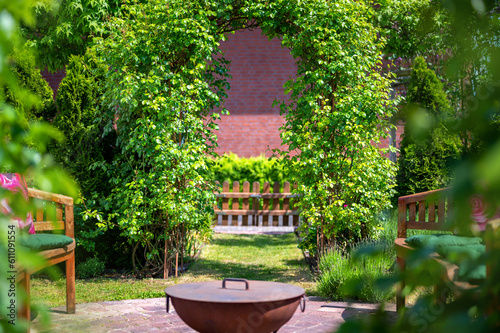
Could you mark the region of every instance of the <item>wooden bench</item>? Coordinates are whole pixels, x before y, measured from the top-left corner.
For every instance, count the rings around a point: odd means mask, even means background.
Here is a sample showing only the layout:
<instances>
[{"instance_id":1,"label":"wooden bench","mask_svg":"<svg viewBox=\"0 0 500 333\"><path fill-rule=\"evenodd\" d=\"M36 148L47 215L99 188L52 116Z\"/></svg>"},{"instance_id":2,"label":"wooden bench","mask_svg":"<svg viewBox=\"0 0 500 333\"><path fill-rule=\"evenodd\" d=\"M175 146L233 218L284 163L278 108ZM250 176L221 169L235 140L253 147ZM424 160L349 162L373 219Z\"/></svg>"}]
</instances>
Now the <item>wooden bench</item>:
<instances>
[{"instance_id":1,"label":"wooden bench","mask_svg":"<svg viewBox=\"0 0 500 333\"><path fill-rule=\"evenodd\" d=\"M58 248L36 252L46 259L45 265L38 267L29 267L21 268L20 275L20 283L26 292L27 296L27 300L24 307L20 309L19 316L29 321L30 317L30 275L35 272L43 268L63 262L65 262L66 278L66 307L67 313L71 314L75 313L75 251L74 228L73 198L62 195L50 193L30 188L28 188L28 195L33 200L41 200L43 203L43 208L38 208L34 215L33 213L35 232L43 232L57 230L64 230L64 234L74 240L71 244ZM50 216L55 216L55 221L50 221Z\"/></svg>"},{"instance_id":2,"label":"wooden bench","mask_svg":"<svg viewBox=\"0 0 500 333\"><path fill-rule=\"evenodd\" d=\"M453 203L449 196L450 188L446 188L437 190L419 193L401 197L398 200L398 226L397 237L395 241L395 247L397 255L397 262L400 268L404 270L406 266L406 259L414 249L405 242L407 236L407 230L411 229L424 230L435 230L450 231L445 228L445 221L453 211ZM446 261L436 253L429 255L440 264L443 269L441 273L441 280L453 283L459 289L468 289L476 287L466 281L458 281L456 278L459 267ZM405 307L405 297L401 294L405 283L399 283L396 301L397 309L399 310Z\"/></svg>"}]
</instances>

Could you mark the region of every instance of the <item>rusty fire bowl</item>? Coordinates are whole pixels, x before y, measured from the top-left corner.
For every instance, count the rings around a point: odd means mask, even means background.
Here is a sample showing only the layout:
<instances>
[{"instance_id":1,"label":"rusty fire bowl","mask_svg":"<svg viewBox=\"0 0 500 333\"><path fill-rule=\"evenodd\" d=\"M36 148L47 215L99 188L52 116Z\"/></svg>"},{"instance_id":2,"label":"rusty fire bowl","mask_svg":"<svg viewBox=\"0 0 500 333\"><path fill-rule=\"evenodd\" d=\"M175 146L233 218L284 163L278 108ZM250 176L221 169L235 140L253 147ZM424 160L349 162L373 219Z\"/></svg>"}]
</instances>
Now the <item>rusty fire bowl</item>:
<instances>
[{"instance_id":1,"label":"rusty fire bowl","mask_svg":"<svg viewBox=\"0 0 500 333\"><path fill-rule=\"evenodd\" d=\"M225 279L221 282L217 281L183 284L170 287L165 290L167 297L167 313L169 297L175 309L180 318L189 326L200 333L263 333L275 332L291 319L300 303L303 312L305 308L305 293L303 288L283 283L260 281L249 281L241 279ZM226 288L227 282L232 282L230 288Z\"/></svg>"}]
</instances>

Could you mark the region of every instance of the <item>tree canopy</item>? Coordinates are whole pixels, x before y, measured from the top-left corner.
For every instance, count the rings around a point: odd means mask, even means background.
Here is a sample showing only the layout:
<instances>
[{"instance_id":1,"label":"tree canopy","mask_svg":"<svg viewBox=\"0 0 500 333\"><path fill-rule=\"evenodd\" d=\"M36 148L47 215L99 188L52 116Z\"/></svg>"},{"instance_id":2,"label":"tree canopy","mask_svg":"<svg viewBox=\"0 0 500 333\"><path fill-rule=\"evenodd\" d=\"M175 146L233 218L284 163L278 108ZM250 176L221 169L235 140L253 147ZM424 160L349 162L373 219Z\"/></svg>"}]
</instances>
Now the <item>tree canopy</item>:
<instances>
[{"instance_id":1,"label":"tree canopy","mask_svg":"<svg viewBox=\"0 0 500 333\"><path fill-rule=\"evenodd\" d=\"M381 153L376 144L389 128L387 120L393 111L388 100L389 79L381 76L376 70L381 58L383 44L370 20L374 9L365 1L327 3L319 0L299 1L157 1L122 7L122 16L111 19L108 26L109 37L96 40L95 50L113 70L107 72L102 109L102 118L108 132L117 128L117 153L113 162L100 166L108 171L116 189L110 198L119 213L118 224L133 242L145 242L162 236L152 229L173 228L195 228L202 215L212 211L214 202L214 188L207 173L206 156L215 153L218 111L224 112L223 103L228 87L228 63L220 53L219 43L229 31L259 26L269 38L278 37L295 58L298 65L297 77L287 82L285 88L292 96L289 101L278 102L286 119L282 135L284 147L283 155L289 168L293 168L304 199L301 204L303 215L311 225L318 225L326 238L348 239L369 234L375 230L374 214L389 205L394 167Z\"/></svg>"}]
</instances>

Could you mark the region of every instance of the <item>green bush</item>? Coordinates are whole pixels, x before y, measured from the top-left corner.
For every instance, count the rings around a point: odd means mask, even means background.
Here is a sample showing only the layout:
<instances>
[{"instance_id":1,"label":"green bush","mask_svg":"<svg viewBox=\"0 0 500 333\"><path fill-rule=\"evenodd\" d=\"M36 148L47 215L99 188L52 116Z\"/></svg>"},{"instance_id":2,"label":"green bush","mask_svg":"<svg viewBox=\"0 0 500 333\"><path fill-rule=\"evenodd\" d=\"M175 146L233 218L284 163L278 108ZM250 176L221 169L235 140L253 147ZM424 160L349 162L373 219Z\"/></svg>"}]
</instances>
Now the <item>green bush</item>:
<instances>
[{"instance_id":1,"label":"green bush","mask_svg":"<svg viewBox=\"0 0 500 333\"><path fill-rule=\"evenodd\" d=\"M375 242L373 241L366 241L357 244L350 250L346 250L335 248L322 257L319 266L321 274L317 286L318 293L324 297L335 300L350 300L354 299L363 301L378 302L389 300L395 293L391 290L385 290L376 284L377 279L391 276L394 272L395 253L392 247L392 242L384 241ZM379 254L376 256L354 256L355 251L367 247L378 250Z\"/></svg>"},{"instance_id":2,"label":"green bush","mask_svg":"<svg viewBox=\"0 0 500 333\"><path fill-rule=\"evenodd\" d=\"M77 265L76 270L76 274L79 278L83 279L94 278L99 276L104 273L105 267L105 263L97 257L92 257L94 258L89 258L84 262Z\"/></svg>"},{"instance_id":3,"label":"green bush","mask_svg":"<svg viewBox=\"0 0 500 333\"><path fill-rule=\"evenodd\" d=\"M57 97L57 103L59 112L52 123L67 137L64 143L53 145L50 150L57 162L72 174L79 184L85 203L75 204L75 234L79 248L76 252L79 260L84 260L96 252L99 259L107 261L111 258L115 268L129 268L131 264L131 251L118 230L100 230L96 227L97 219L94 213L93 217L86 216L89 211L98 212L106 211L108 203L104 200L111 191L106 170L94 167L95 163L103 160L110 161L113 157L116 138L115 132L111 131L108 135L103 135L104 131L103 126L99 120L101 113L98 107L102 92L101 88L108 66L98 61L96 56L90 51L84 56L72 56L66 68L66 75L59 87Z\"/></svg>"},{"instance_id":4,"label":"green bush","mask_svg":"<svg viewBox=\"0 0 500 333\"><path fill-rule=\"evenodd\" d=\"M245 180L252 184L256 181L260 183L261 187L265 181L272 183L277 182L281 184L286 181L292 182L288 174L283 168L277 159L269 159L263 156L244 158L239 157L235 154L231 153L220 158L211 162L211 170L214 174L214 178L222 184L223 181L227 181L231 182L235 181L239 181L241 186Z\"/></svg>"},{"instance_id":5,"label":"green bush","mask_svg":"<svg viewBox=\"0 0 500 333\"><path fill-rule=\"evenodd\" d=\"M96 57L89 52L84 57L72 56L66 70L66 76L61 82L58 90L57 101L59 112L54 120L54 125L65 134L66 141L52 148L52 152L58 162L71 172L81 187L83 193L86 197L96 190L101 192L107 182L106 173L99 169L94 169L93 164L104 159L111 160L113 152L114 135L103 136L103 126L97 121L100 115L98 109L101 93L101 85L108 67L104 64L99 62Z\"/></svg>"},{"instance_id":6,"label":"green bush","mask_svg":"<svg viewBox=\"0 0 500 333\"><path fill-rule=\"evenodd\" d=\"M36 67L35 59L31 52L27 52L22 50L15 50L10 58L11 69L19 84L19 88L27 90L39 99L39 103L35 103L29 102L24 99L15 97L19 95L8 89L4 92L7 102L14 106L17 111L25 115L26 119L37 120L44 120L48 121L52 120L56 113L56 109L53 97L53 92L48 83L42 77L39 68Z\"/></svg>"},{"instance_id":7,"label":"green bush","mask_svg":"<svg viewBox=\"0 0 500 333\"><path fill-rule=\"evenodd\" d=\"M451 121L451 109L444 92L442 84L431 69L427 68L425 61L422 57L417 57L415 61L408 91L408 104L405 108L406 123L405 128L405 133L401 142L398 164L399 168L396 178L397 182L396 198L400 196L440 188L448 185L453 180L452 169L453 165L460 159L462 152L462 145L459 137L451 133L446 124Z\"/></svg>"}]
</instances>

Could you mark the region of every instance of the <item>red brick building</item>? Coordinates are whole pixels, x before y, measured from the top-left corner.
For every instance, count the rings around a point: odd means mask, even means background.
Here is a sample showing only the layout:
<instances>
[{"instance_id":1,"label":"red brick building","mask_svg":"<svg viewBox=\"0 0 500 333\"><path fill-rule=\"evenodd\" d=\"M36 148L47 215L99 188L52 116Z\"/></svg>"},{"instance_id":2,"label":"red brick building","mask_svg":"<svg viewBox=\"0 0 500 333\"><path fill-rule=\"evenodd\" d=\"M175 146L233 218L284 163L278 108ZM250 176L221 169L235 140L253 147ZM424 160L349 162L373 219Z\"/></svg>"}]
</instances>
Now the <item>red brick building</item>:
<instances>
[{"instance_id":1,"label":"red brick building","mask_svg":"<svg viewBox=\"0 0 500 333\"><path fill-rule=\"evenodd\" d=\"M225 53L225 58L231 61L230 68L230 73L233 78L229 80L231 88L224 105L230 113L229 117L224 115L219 123L218 141L219 145L218 153L232 152L243 157L258 156L262 154L268 156L272 153L268 150L281 147L281 140L279 136L279 129L285 120L280 116L279 107L271 107L275 99L283 100L285 96L283 92L283 85L291 77L296 75L297 66L288 49L282 49L279 39L270 40L262 34L260 28L252 31L242 30L228 36L227 40L221 43L220 49ZM64 70L51 74L43 70L42 74L49 83L53 90L55 95L60 82L65 75ZM402 126L398 126L396 141L399 147L400 136L403 130ZM388 146L390 140L386 139L382 144L384 148Z\"/></svg>"}]
</instances>

